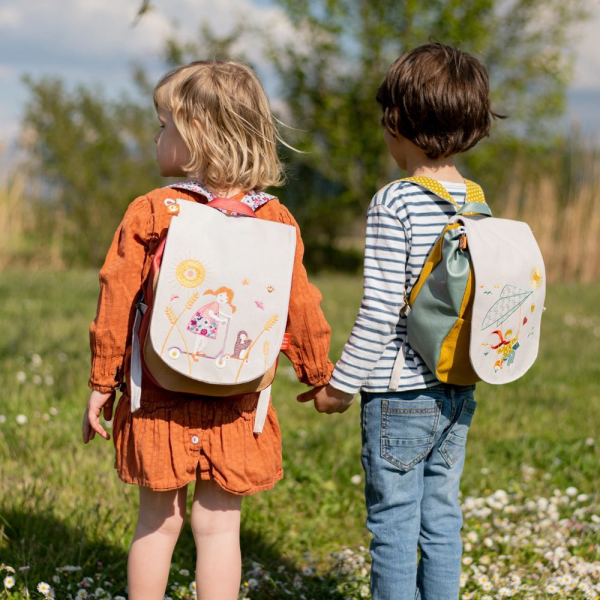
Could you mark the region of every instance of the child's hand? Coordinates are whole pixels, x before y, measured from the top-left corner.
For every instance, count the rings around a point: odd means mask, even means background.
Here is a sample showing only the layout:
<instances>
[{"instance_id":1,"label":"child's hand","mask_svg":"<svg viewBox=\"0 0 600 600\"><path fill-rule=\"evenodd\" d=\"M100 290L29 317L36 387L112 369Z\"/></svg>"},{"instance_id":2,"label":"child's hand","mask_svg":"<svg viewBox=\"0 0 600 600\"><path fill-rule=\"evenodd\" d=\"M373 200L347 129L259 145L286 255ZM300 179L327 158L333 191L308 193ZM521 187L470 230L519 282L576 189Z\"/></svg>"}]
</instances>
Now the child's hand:
<instances>
[{"instance_id":1,"label":"child's hand","mask_svg":"<svg viewBox=\"0 0 600 600\"><path fill-rule=\"evenodd\" d=\"M322 387L316 387L311 390L300 395L296 398L300 402L306 402L314 399L315 408L318 412L330 414L335 413L343 413L349 408L353 400L353 395L339 390L330 385Z\"/></svg>"},{"instance_id":2,"label":"child's hand","mask_svg":"<svg viewBox=\"0 0 600 600\"><path fill-rule=\"evenodd\" d=\"M100 414L104 409L104 416L105 420L111 420L115 396L115 392L104 393L93 389L88 400L87 408L84 413L82 427L83 441L85 445L94 438L96 433L107 440L111 437L104 429L99 420Z\"/></svg>"}]
</instances>

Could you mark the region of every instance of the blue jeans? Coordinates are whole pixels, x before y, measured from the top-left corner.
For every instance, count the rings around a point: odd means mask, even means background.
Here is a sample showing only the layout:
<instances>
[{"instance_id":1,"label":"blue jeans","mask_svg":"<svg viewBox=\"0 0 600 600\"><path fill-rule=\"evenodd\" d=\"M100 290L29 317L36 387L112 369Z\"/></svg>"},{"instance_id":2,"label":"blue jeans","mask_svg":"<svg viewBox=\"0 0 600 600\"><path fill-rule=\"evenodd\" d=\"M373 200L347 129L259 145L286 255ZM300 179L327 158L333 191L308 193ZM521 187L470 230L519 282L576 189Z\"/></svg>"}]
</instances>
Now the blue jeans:
<instances>
[{"instance_id":1,"label":"blue jeans","mask_svg":"<svg viewBox=\"0 0 600 600\"><path fill-rule=\"evenodd\" d=\"M372 559L371 588L373 600L458 600L462 547L461 535L462 515L458 494L465 455L466 437L476 406L473 396L475 386L454 386L441 384L434 387L406 392L374 394L362 392L362 461L366 477L367 526L373 536L370 549ZM417 567L417 546L420 550L421 558Z\"/></svg>"}]
</instances>

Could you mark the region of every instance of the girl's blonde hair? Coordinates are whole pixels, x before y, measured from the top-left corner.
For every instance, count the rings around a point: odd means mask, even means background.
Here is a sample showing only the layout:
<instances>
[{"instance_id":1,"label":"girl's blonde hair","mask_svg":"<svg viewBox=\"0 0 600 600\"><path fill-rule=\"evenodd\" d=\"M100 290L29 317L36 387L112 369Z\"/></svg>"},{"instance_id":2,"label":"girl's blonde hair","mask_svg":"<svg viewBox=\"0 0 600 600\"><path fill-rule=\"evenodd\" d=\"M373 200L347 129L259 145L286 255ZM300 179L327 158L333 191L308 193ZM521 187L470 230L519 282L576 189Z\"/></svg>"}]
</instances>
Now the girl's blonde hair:
<instances>
[{"instance_id":1,"label":"girl's blonde hair","mask_svg":"<svg viewBox=\"0 0 600 600\"><path fill-rule=\"evenodd\" d=\"M212 60L195 62L173 69L161 78L154 90L154 104L171 112L176 126L191 154L190 162L183 168L189 176L199 178L210 190L221 191L237 187L243 190L261 190L269 186L281 186L284 181L282 165L278 157L276 146L279 136L266 94L257 76L251 68L241 62Z\"/></svg>"}]
</instances>

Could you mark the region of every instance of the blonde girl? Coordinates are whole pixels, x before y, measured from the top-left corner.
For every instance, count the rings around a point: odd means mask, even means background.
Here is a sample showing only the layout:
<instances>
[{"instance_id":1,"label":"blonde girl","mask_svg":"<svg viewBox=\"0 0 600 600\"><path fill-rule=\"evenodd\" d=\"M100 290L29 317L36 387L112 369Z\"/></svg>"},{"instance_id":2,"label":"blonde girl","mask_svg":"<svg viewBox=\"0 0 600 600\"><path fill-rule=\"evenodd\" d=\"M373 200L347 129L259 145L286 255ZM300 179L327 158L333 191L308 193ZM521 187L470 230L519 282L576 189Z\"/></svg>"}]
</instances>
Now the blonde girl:
<instances>
[{"instance_id":1,"label":"blonde girl","mask_svg":"<svg viewBox=\"0 0 600 600\"><path fill-rule=\"evenodd\" d=\"M129 600L162 600L166 589L172 553L186 519L187 486L194 485L190 522L197 549L196 578L198 599L207 600L235 600L239 593L241 570L239 535L242 497L271 487L283 476L280 428L271 402L262 434L252 434L258 393L223 399L171 393L143 379L141 408L132 413L128 388L132 328L136 300L150 288L149 273L153 257L171 219L163 203L174 191L162 187L132 201L115 236L100 274L101 289L96 318L90 328L92 366L89 384L92 390L83 419L83 440L86 444L97 435L109 439L98 417L111 418L117 388L122 392L114 414L113 429L117 473L124 482L139 486L139 514L128 562ZM276 153L277 133L264 90L254 72L244 64L230 61L199 61L170 71L158 82L153 95L161 128L155 137L159 173L166 177L187 176L186 190L178 189L177 196L187 201L204 203L217 196L238 199L264 197L264 188L282 184L282 168ZM327 383L333 368L328 359L330 329L320 309L320 293L309 283L302 263L303 245L298 231L287 333L291 334L287 353L301 382L319 387ZM297 226L289 211L273 198L256 210L256 217ZM216 289L216 297L234 308L228 290Z\"/></svg>"}]
</instances>

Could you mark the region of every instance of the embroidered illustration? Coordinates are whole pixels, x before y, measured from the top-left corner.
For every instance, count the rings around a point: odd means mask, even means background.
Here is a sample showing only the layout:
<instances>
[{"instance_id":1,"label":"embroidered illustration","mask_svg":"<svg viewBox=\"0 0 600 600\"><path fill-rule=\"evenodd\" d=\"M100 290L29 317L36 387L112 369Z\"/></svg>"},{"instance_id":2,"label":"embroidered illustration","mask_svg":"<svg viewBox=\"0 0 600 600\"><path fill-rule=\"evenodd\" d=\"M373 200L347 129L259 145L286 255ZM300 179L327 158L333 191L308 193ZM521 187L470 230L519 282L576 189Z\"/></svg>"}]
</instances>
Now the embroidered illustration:
<instances>
[{"instance_id":1,"label":"embroidered illustration","mask_svg":"<svg viewBox=\"0 0 600 600\"><path fill-rule=\"evenodd\" d=\"M275 289L272 285L268 285L267 287L266 285L266 290L270 293L274 292L275 290Z\"/></svg>"},{"instance_id":2,"label":"embroidered illustration","mask_svg":"<svg viewBox=\"0 0 600 600\"><path fill-rule=\"evenodd\" d=\"M237 383L242 371L244 365L248 360L250 356L251 351L255 346L261 336L266 332L270 331L276 324L279 318L278 315L274 315L268 319L263 328L259 334L251 344L248 348L246 356L246 360L242 362L239 368L235 379L235 383Z\"/></svg>"},{"instance_id":3,"label":"embroidered illustration","mask_svg":"<svg viewBox=\"0 0 600 600\"><path fill-rule=\"evenodd\" d=\"M266 309L265 308L264 304L260 301L256 300L255 303L258 308L262 310Z\"/></svg>"},{"instance_id":4,"label":"embroidered illustration","mask_svg":"<svg viewBox=\"0 0 600 600\"><path fill-rule=\"evenodd\" d=\"M236 311L236 307L232 304L234 293L230 288L225 287L221 287L216 290L208 290L202 295L207 295L214 296L216 299L204 305L193 315L188 324L187 330L197 335L192 357L196 362L202 353L200 352L207 344L209 340L216 340L220 323L226 323L227 327L223 344L223 348L220 353L222 355L227 338L231 316L227 312L223 312L224 305L228 305L233 313Z\"/></svg>"},{"instance_id":5,"label":"embroidered illustration","mask_svg":"<svg viewBox=\"0 0 600 600\"><path fill-rule=\"evenodd\" d=\"M534 289L537 289L540 285L542 281L542 274L540 269L536 267L533 271L531 275L531 284Z\"/></svg>"},{"instance_id":6,"label":"embroidered illustration","mask_svg":"<svg viewBox=\"0 0 600 600\"><path fill-rule=\"evenodd\" d=\"M242 330L238 332L233 352L232 357L242 360L246 357L247 351L252 342L252 340L248 338L248 333Z\"/></svg>"},{"instance_id":7,"label":"embroidered illustration","mask_svg":"<svg viewBox=\"0 0 600 600\"><path fill-rule=\"evenodd\" d=\"M523 303L530 297L533 292L523 290L515 286L509 285L505 285L500 293L500 297L490 308L482 322L481 331L493 326L497 327L503 323L509 317L522 306Z\"/></svg>"},{"instance_id":8,"label":"embroidered illustration","mask_svg":"<svg viewBox=\"0 0 600 600\"><path fill-rule=\"evenodd\" d=\"M174 295L170 297L170 302L173 302L174 300L179 298L179 296L178 295Z\"/></svg>"},{"instance_id":9,"label":"embroidered illustration","mask_svg":"<svg viewBox=\"0 0 600 600\"><path fill-rule=\"evenodd\" d=\"M509 366L513 363L515 357L516 351L520 346L518 339L518 332L515 337L511 339L513 332L509 329L503 334L501 330L496 330L492 333L498 336L499 340L497 344L491 346L491 349L496 350L500 357L494 364L494 371L496 372L502 369L504 365Z\"/></svg>"},{"instance_id":10,"label":"embroidered illustration","mask_svg":"<svg viewBox=\"0 0 600 600\"><path fill-rule=\"evenodd\" d=\"M181 262L177 265L175 272L175 276L178 283L187 288L193 288L197 287L203 283L206 277L206 270L203 264L196 260L189 259Z\"/></svg>"},{"instance_id":11,"label":"embroidered illustration","mask_svg":"<svg viewBox=\"0 0 600 600\"><path fill-rule=\"evenodd\" d=\"M263 344L264 367L265 373L267 370L267 359L269 351L269 342L267 341L266 340Z\"/></svg>"},{"instance_id":12,"label":"embroidered illustration","mask_svg":"<svg viewBox=\"0 0 600 600\"><path fill-rule=\"evenodd\" d=\"M248 279L244 279L242 282L242 285L247 286L249 285L249 281Z\"/></svg>"},{"instance_id":13,"label":"embroidered illustration","mask_svg":"<svg viewBox=\"0 0 600 600\"><path fill-rule=\"evenodd\" d=\"M161 349L161 355L163 354L170 336L175 328L176 328L183 342L188 360L189 373L191 374L191 362L185 338L177 323L186 311L191 309L199 297L198 292L194 292L190 297L181 313L177 316L172 308L173 307L166 307L165 311L167 318L171 324L171 327L166 336ZM169 355L172 359L177 359L181 353L181 350L175 357L170 348Z\"/></svg>"}]
</instances>

